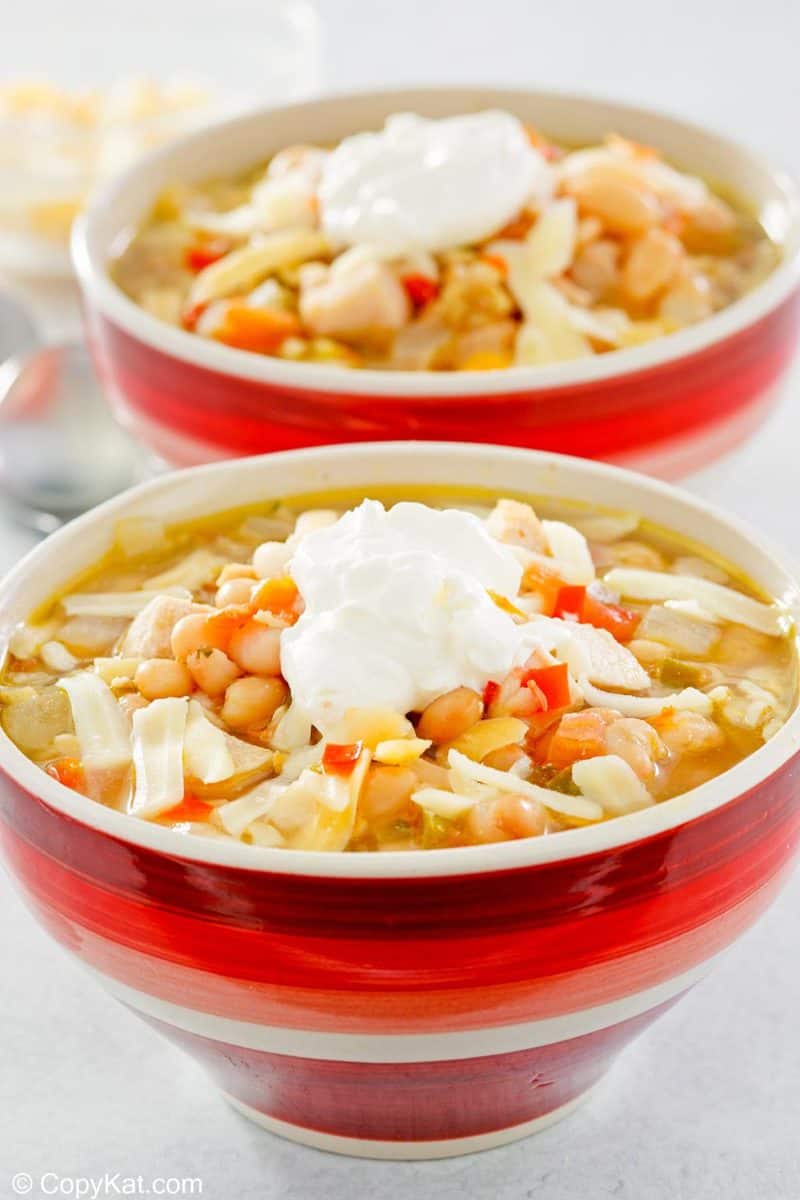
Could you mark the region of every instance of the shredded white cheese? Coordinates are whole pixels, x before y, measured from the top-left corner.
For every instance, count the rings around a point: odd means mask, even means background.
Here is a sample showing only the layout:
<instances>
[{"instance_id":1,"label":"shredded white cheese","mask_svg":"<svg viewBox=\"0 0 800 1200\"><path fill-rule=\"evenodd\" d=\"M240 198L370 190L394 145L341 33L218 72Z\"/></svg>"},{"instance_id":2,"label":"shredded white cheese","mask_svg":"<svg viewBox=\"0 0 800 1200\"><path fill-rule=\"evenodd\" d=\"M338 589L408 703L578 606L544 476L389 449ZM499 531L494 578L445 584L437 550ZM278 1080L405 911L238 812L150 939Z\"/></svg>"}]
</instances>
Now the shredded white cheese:
<instances>
[{"instance_id":1,"label":"shredded white cheese","mask_svg":"<svg viewBox=\"0 0 800 1200\"><path fill-rule=\"evenodd\" d=\"M642 569L621 567L610 570L603 579L605 583L625 597L644 601L665 600L693 600L710 614L778 638L786 633L789 625L788 615L776 605L767 605L726 586L704 579Z\"/></svg>"},{"instance_id":2,"label":"shredded white cheese","mask_svg":"<svg viewBox=\"0 0 800 1200\"><path fill-rule=\"evenodd\" d=\"M62 606L67 616L98 616L118 618L133 618L145 609L150 602L167 593L181 599L191 599L191 594L183 587L169 587L157 591L151 590L144 590L132 592L78 593L65 597L62 601Z\"/></svg>"},{"instance_id":3,"label":"shredded white cheese","mask_svg":"<svg viewBox=\"0 0 800 1200\"><path fill-rule=\"evenodd\" d=\"M584 698L589 705L614 709L626 716L645 719L656 716L668 709L695 711L704 715L710 715L713 706L709 696L692 687L688 687L680 692L658 697L636 696L602 690L594 686L585 678L578 682Z\"/></svg>"},{"instance_id":4,"label":"shredded white cheese","mask_svg":"<svg viewBox=\"0 0 800 1200\"><path fill-rule=\"evenodd\" d=\"M585 797L571 796L539 786L506 772L475 762L454 750L450 750L448 758L449 765L459 774L502 791L520 795L535 800L552 811L581 820L593 821L602 819L603 811L599 804Z\"/></svg>"},{"instance_id":5,"label":"shredded white cheese","mask_svg":"<svg viewBox=\"0 0 800 1200\"><path fill-rule=\"evenodd\" d=\"M154 818L182 801L184 794L183 748L188 706L185 699L167 698L153 701L146 707L135 711L133 717L133 757L136 779L131 812L138 817Z\"/></svg>"},{"instance_id":6,"label":"shredded white cheese","mask_svg":"<svg viewBox=\"0 0 800 1200\"><path fill-rule=\"evenodd\" d=\"M80 745L81 759L85 767L99 768L120 767L131 761L130 728L126 717L108 686L94 674L87 671L63 678L58 685L69 697L76 734Z\"/></svg>"}]
</instances>

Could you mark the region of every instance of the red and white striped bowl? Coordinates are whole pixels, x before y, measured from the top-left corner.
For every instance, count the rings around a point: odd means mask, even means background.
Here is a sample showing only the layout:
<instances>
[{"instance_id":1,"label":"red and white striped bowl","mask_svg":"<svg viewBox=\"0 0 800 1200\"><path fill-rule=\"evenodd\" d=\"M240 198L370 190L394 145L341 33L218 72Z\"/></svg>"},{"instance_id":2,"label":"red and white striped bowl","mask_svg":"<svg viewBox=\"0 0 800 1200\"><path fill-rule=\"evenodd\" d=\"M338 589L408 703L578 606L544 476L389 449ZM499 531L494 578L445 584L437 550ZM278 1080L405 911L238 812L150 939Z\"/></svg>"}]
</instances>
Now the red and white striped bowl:
<instances>
[{"instance_id":1,"label":"red and white striped bowl","mask_svg":"<svg viewBox=\"0 0 800 1200\"><path fill-rule=\"evenodd\" d=\"M799 332L800 204L794 184L743 147L693 125L631 106L560 94L478 88L448 88L351 95L256 112L194 134L149 157L110 185L77 225L74 256L86 302L90 339L109 392L124 420L170 462L184 464L334 442L403 438L449 439L540 448L617 462L670 478L705 465L751 433L777 399L776 384L792 357ZM610 129L658 146L679 165L714 179L747 198L785 254L782 266L748 296L699 325L636 348L554 366L471 373L349 371L317 364L292 363L236 350L162 323L133 304L108 278L108 260L164 187L175 182L240 171L292 141L330 143L355 130L376 127L392 112L409 109L435 117L487 107L506 107L571 145L599 141Z\"/></svg>"},{"instance_id":2,"label":"red and white striped bowl","mask_svg":"<svg viewBox=\"0 0 800 1200\"><path fill-rule=\"evenodd\" d=\"M0 836L7 861L39 921L126 1004L204 1063L215 1082L242 1111L269 1129L318 1147L374 1157L437 1157L493 1146L523 1136L561 1117L590 1092L623 1047L707 971L717 956L765 909L785 877L800 840L800 716L797 712L769 744L714 781L650 810L548 838L444 851L350 855L271 850L189 838L117 813L64 788L37 768L0 733ZM498 447L387 443L301 451L195 469L150 483L77 521L39 547L0 585L0 641L20 619L107 550L119 516L148 515L173 520L321 488L446 484L568 496L634 511L711 545L798 612L800 589L791 574L745 530L705 505L661 484L600 464Z\"/></svg>"}]
</instances>

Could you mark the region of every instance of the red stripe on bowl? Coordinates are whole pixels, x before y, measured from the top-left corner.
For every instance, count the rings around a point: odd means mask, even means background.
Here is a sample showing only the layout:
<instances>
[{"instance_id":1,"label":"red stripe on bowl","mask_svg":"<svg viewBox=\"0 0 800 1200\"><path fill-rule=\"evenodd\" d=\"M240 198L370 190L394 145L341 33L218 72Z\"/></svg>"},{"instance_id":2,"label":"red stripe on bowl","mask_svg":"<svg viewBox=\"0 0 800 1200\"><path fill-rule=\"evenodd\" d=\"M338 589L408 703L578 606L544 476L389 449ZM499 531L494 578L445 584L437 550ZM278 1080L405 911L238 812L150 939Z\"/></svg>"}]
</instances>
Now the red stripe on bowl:
<instances>
[{"instance_id":1,"label":"red stripe on bowl","mask_svg":"<svg viewBox=\"0 0 800 1200\"><path fill-rule=\"evenodd\" d=\"M800 302L796 291L767 315L734 335L697 352L656 367L583 384L514 392L489 391L482 395L441 396L363 395L293 388L276 383L259 382L199 366L151 347L98 313L92 318L91 338L101 370L125 418L162 449L177 435L185 455L195 446L199 461L219 455L242 455L336 442L412 438L489 442L560 451L591 458L629 458L639 450L669 443L680 429L684 438L696 435L761 402L790 361L797 343Z\"/></svg>"}]
</instances>

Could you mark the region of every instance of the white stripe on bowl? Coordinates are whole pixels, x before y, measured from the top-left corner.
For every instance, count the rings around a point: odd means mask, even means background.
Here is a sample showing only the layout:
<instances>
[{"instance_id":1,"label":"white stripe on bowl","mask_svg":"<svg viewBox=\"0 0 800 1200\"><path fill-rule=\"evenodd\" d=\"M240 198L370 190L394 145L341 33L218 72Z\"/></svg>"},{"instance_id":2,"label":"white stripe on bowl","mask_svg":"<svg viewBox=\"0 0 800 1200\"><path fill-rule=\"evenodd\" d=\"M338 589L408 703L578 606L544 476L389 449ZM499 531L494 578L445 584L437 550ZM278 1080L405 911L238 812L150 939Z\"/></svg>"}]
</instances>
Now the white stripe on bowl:
<instances>
[{"instance_id":1,"label":"white stripe on bowl","mask_svg":"<svg viewBox=\"0 0 800 1200\"><path fill-rule=\"evenodd\" d=\"M568 1116L581 1104L588 1102L604 1081L602 1077L599 1082L561 1106L529 1121L477 1135L431 1140L390 1140L350 1137L337 1135L280 1120L247 1105L228 1093L222 1093L227 1101L240 1113L266 1130L291 1141L320 1150L354 1157L385 1160L429 1160L459 1156L503 1146L543 1130Z\"/></svg>"},{"instance_id":2,"label":"white stripe on bowl","mask_svg":"<svg viewBox=\"0 0 800 1200\"><path fill-rule=\"evenodd\" d=\"M131 1008L180 1030L228 1045L289 1056L330 1061L369 1063L448 1061L508 1053L550 1045L607 1028L644 1013L684 992L710 971L718 955L656 986L609 1003L560 1016L528 1022L475 1029L421 1034L379 1034L335 1033L264 1025L219 1016L167 1002L87 968L114 995Z\"/></svg>"}]
</instances>

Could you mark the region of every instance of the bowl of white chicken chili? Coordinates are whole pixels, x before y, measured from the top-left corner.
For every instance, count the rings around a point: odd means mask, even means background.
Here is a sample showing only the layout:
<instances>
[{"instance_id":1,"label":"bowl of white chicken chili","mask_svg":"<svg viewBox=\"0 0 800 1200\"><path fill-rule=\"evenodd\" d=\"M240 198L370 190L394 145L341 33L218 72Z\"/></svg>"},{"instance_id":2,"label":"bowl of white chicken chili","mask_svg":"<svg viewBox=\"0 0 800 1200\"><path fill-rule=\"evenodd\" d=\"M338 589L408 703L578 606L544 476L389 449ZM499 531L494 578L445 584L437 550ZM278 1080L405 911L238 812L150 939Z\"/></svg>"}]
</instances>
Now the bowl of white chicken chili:
<instances>
[{"instance_id":1,"label":"bowl of white chicken chili","mask_svg":"<svg viewBox=\"0 0 800 1200\"><path fill-rule=\"evenodd\" d=\"M551 94L481 89L441 89L346 96L248 115L181 140L123 176L99 197L76 234L75 258L87 297L96 350L123 413L167 457L182 463L332 441L405 436L507 442L634 464L668 476L690 468L746 436L766 410L795 343L798 224L795 186L743 147L678 120L619 104Z\"/></svg>"},{"instance_id":2,"label":"bowl of white chicken chili","mask_svg":"<svg viewBox=\"0 0 800 1200\"><path fill-rule=\"evenodd\" d=\"M498 447L387 442L294 452L197 468L146 484L70 525L23 561L0 588L0 828L6 858L41 921L119 996L200 1059L229 1098L260 1125L319 1147L372 1156L433 1157L496 1145L565 1116L603 1074L621 1046L701 976L717 953L762 912L793 859L799 837L796 578L745 528L668 486L602 464Z\"/></svg>"}]
</instances>

